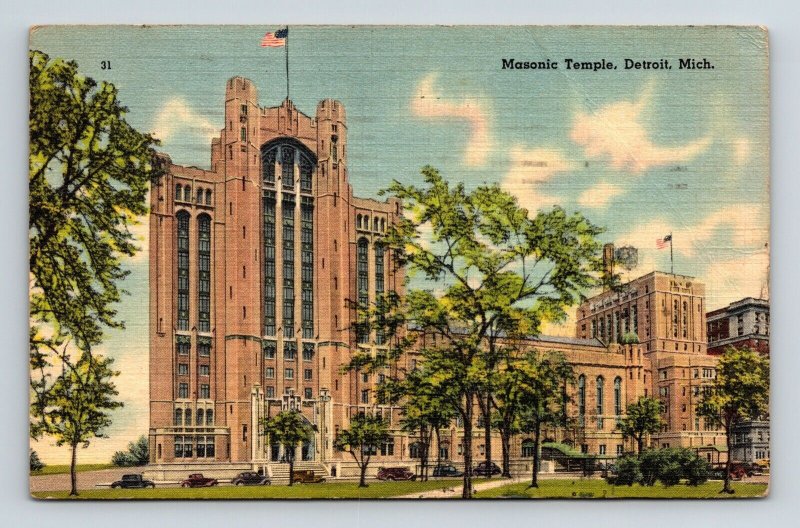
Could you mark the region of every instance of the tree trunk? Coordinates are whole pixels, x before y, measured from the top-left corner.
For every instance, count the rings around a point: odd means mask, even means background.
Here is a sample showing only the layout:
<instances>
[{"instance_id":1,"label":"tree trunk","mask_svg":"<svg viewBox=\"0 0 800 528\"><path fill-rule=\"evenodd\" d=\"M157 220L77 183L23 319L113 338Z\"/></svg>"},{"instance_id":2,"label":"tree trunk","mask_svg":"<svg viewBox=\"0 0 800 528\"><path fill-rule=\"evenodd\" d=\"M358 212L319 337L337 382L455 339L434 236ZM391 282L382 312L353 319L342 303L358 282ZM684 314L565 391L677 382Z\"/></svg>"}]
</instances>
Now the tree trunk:
<instances>
[{"instance_id":1,"label":"tree trunk","mask_svg":"<svg viewBox=\"0 0 800 528\"><path fill-rule=\"evenodd\" d=\"M502 457L502 477L511 478L510 467L510 427L505 423L500 429Z\"/></svg>"},{"instance_id":2,"label":"tree trunk","mask_svg":"<svg viewBox=\"0 0 800 528\"><path fill-rule=\"evenodd\" d=\"M76 463L77 459L77 444L73 444L71 447L72 451L71 456L70 473L71 487L70 496L78 496L77 485Z\"/></svg>"},{"instance_id":3,"label":"tree trunk","mask_svg":"<svg viewBox=\"0 0 800 528\"><path fill-rule=\"evenodd\" d=\"M732 448L731 433L732 425L730 421L726 421L725 426L727 452L727 456L724 479L724 484L722 492L730 494L734 493L730 483L731 475L731 458Z\"/></svg>"},{"instance_id":4,"label":"tree trunk","mask_svg":"<svg viewBox=\"0 0 800 528\"><path fill-rule=\"evenodd\" d=\"M482 403L481 410L484 421L484 431L485 453L485 459L487 470L486 478L491 479L492 457L491 443L490 402L491 395L487 392L485 407Z\"/></svg>"},{"instance_id":5,"label":"tree trunk","mask_svg":"<svg viewBox=\"0 0 800 528\"><path fill-rule=\"evenodd\" d=\"M434 428L436 440L436 466L437 468L441 466L441 445L440 430L438 426Z\"/></svg>"},{"instance_id":6,"label":"tree trunk","mask_svg":"<svg viewBox=\"0 0 800 528\"><path fill-rule=\"evenodd\" d=\"M638 450L638 454L640 457L643 450L644 440L644 435L642 435L637 438Z\"/></svg>"},{"instance_id":7,"label":"tree trunk","mask_svg":"<svg viewBox=\"0 0 800 528\"><path fill-rule=\"evenodd\" d=\"M472 499L472 415L473 417L472 407L473 403L472 394L467 394L465 398L464 429L464 452L463 456L464 462L464 470L462 496L463 499Z\"/></svg>"},{"instance_id":8,"label":"tree trunk","mask_svg":"<svg viewBox=\"0 0 800 528\"><path fill-rule=\"evenodd\" d=\"M289 473L290 479L289 486L293 485L294 457L292 454L289 454L289 459L288 457L289 465Z\"/></svg>"},{"instance_id":9,"label":"tree trunk","mask_svg":"<svg viewBox=\"0 0 800 528\"><path fill-rule=\"evenodd\" d=\"M359 487L368 487L366 483L366 472L369 460L368 458L366 459L362 459L360 466L360 476Z\"/></svg>"},{"instance_id":10,"label":"tree trunk","mask_svg":"<svg viewBox=\"0 0 800 528\"><path fill-rule=\"evenodd\" d=\"M534 444L532 470L532 477L530 487L538 488L538 476L540 460L539 450L541 425L539 420L537 419L535 424L534 433Z\"/></svg>"}]
</instances>

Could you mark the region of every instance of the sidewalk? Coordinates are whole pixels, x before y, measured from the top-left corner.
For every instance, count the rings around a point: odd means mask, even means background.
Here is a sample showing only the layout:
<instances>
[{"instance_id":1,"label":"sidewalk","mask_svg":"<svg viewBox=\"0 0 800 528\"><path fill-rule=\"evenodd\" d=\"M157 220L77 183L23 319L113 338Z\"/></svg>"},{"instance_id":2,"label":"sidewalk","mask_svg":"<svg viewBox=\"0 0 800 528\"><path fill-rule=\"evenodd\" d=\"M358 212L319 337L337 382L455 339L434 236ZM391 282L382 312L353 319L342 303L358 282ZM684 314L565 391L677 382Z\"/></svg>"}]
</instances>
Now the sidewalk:
<instances>
[{"instance_id":1,"label":"sidewalk","mask_svg":"<svg viewBox=\"0 0 800 528\"><path fill-rule=\"evenodd\" d=\"M450 486L437 490L433 490L394 497L401 499L440 499L457 497L461 497L462 487L460 483L454 486ZM529 479L521 476L510 478L494 479L487 481L479 477L473 479L473 489L478 492L490 489L518 483Z\"/></svg>"}]
</instances>

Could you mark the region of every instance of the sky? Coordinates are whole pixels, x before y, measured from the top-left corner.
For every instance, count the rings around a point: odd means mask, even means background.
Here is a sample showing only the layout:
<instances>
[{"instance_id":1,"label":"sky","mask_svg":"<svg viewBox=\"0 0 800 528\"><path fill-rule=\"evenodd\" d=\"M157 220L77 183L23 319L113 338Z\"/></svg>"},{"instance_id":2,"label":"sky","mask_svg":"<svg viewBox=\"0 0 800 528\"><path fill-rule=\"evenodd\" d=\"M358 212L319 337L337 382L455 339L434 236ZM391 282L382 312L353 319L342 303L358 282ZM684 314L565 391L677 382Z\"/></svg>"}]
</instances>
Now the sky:
<instances>
[{"instance_id":1,"label":"sky","mask_svg":"<svg viewBox=\"0 0 800 528\"><path fill-rule=\"evenodd\" d=\"M289 31L289 95L299 109L312 116L320 99L337 98L347 110L349 176L357 196L373 197L393 179L419 183L419 168L430 163L448 178L472 188L483 183L498 183L531 211L556 205L582 213L605 230L601 241L639 248L639 264L626 279L656 270L670 271L670 250L656 250L656 240L672 232L675 272L696 277L706 284L708 309L718 308L746 296L768 296L769 244L769 95L766 33L756 28L454 27L352 27L290 26ZM76 61L82 74L114 83L134 128L156 134L174 163L209 168L211 138L222 128L225 81L232 76L244 76L256 83L261 106L277 106L286 96L285 49L259 47L263 35L282 26L42 26L31 33L31 48ZM80 462L109 461L111 454L148 431L147 221L135 227L143 250L124 264L132 271L124 286L132 292L118 306L127 329L108 333L102 352L115 358L122 409L115 411L108 439L96 440L79 454ZM32 445L47 463L67 463L69 450L45 440ZM559 69L502 70L502 59L559 62ZM565 69L565 59L614 62L619 69L593 71ZM672 70L625 70L625 58L640 61L670 60ZM678 70L678 58L708 59L714 70ZM548 333L570 335L574 328L569 324L545 328Z\"/></svg>"}]
</instances>

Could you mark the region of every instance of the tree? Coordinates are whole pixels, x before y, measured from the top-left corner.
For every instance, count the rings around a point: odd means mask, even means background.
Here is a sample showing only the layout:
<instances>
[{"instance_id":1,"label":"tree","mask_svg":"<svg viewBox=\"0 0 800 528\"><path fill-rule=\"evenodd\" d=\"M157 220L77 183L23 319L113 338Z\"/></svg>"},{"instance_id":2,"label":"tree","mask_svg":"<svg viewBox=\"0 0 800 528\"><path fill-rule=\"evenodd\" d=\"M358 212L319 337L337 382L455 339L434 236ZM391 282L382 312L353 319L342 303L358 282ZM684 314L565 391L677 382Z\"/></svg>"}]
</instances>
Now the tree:
<instances>
[{"instance_id":1,"label":"tree","mask_svg":"<svg viewBox=\"0 0 800 528\"><path fill-rule=\"evenodd\" d=\"M728 452L722 493L734 493L730 483L732 440L732 429L741 422L760 418L768 413L769 389L769 359L750 349L728 348L721 357L717 366L715 379L709 391L704 392L697 407L697 413L713 423L721 425L725 432Z\"/></svg>"},{"instance_id":2,"label":"tree","mask_svg":"<svg viewBox=\"0 0 800 528\"><path fill-rule=\"evenodd\" d=\"M280 412L271 418L265 418L262 422L265 435L268 435L271 443L277 443L282 445L284 449L284 455L289 464L289 486L293 485L295 453L298 445L305 441L309 441L312 437L313 431L307 419L297 410L285 410Z\"/></svg>"},{"instance_id":3,"label":"tree","mask_svg":"<svg viewBox=\"0 0 800 528\"><path fill-rule=\"evenodd\" d=\"M550 424L555 425L562 422L564 402L561 387L564 382L571 382L574 378L574 373L572 367L561 354L556 353L540 354L533 352L526 355L525 359L519 363L521 394L520 400L521 418L521 431L534 434L534 443L531 482L530 487L538 487L538 476L540 461L541 427Z\"/></svg>"},{"instance_id":4,"label":"tree","mask_svg":"<svg viewBox=\"0 0 800 528\"><path fill-rule=\"evenodd\" d=\"M135 442L129 442L127 451L118 451L113 454L112 459L112 464L121 467L142 466L149 463L149 444L147 436L143 435Z\"/></svg>"},{"instance_id":5,"label":"tree","mask_svg":"<svg viewBox=\"0 0 800 528\"><path fill-rule=\"evenodd\" d=\"M71 487L70 495L77 495L76 467L78 446L88 447L92 438L105 438L104 430L111 424L110 412L124 405L112 399L119 394L111 379L120 373L111 369L113 359L84 352L74 364L65 364L63 373L57 377L49 391L45 406L31 411L41 417L42 431L56 439L56 446L68 445L71 449L71 461L70 465ZM31 406L38 406L39 401L35 400Z\"/></svg>"},{"instance_id":6,"label":"tree","mask_svg":"<svg viewBox=\"0 0 800 528\"><path fill-rule=\"evenodd\" d=\"M360 470L359 487L367 487L366 480L366 472L372 455L376 454L380 445L387 442L391 439L386 422L381 418L377 416L358 414L350 420L350 428L341 431L335 441L334 447L340 451L347 451L352 455Z\"/></svg>"},{"instance_id":7,"label":"tree","mask_svg":"<svg viewBox=\"0 0 800 528\"><path fill-rule=\"evenodd\" d=\"M660 430L662 423L660 402L656 399L647 397L640 397L637 401L627 406L626 414L618 423L617 428L622 432L623 436L633 438L637 444L637 452L640 456L644 447L644 441L647 435L658 432Z\"/></svg>"},{"instance_id":8,"label":"tree","mask_svg":"<svg viewBox=\"0 0 800 528\"><path fill-rule=\"evenodd\" d=\"M31 448L29 451L29 460L30 458L29 468L30 472L37 472L42 470L46 466L40 459L37 452Z\"/></svg>"},{"instance_id":9,"label":"tree","mask_svg":"<svg viewBox=\"0 0 800 528\"><path fill-rule=\"evenodd\" d=\"M38 438L44 431L44 417L37 412L46 406L47 392L52 389L53 371L72 361L66 344L71 341L82 353L90 353L93 347L101 342L105 328L124 328L124 323L118 320L115 305L126 291L119 284L130 273L121 266L121 259L138 251L130 228L147 210L146 198L150 183L162 174L163 168L153 147L158 143L152 136L136 131L125 119L127 109L119 102L117 89L111 84L97 81L79 74L76 62L52 59L40 51L30 51L30 114L29 181L30 353L32 398L40 401L32 409L31 437Z\"/></svg>"},{"instance_id":10,"label":"tree","mask_svg":"<svg viewBox=\"0 0 800 528\"><path fill-rule=\"evenodd\" d=\"M531 218L527 210L519 206L515 198L497 185L483 185L469 192L461 184L451 185L432 166L422 168L425 186L405 185L396 181L386 191L402 201L405 214L386 236L386 244L395 263L430 288L411 289L395 305L394 320L404 319L389 354L391 360L399 363L413 351L423 364L430 383L442 400L461 417L464 429L464 474L462 498L472 497L472 446L474 407L491 386L494 361L492 346L493 338L504 335L537 335L543 320L560 321L566 318L565 308L579 301L584 290L598 283L601 272L600 245L595 237L602 231L579 214L568 215L563 209L556 207ZM365 353L355 353L351 366L361 367L370 362ZM432 294L434 287L442 293Z\"/></svg>"}]
</instances>

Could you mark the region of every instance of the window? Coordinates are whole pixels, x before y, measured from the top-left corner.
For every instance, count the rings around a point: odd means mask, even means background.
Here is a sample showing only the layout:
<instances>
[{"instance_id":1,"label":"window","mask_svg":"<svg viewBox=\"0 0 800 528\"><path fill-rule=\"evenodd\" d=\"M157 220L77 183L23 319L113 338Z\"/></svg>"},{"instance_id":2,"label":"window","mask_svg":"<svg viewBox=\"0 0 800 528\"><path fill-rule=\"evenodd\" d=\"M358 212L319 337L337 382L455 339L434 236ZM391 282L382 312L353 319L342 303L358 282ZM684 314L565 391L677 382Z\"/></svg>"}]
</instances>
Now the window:
<instances>
[{"instance_id":1,"label":"window","mask_svg":"<svg viewBox=\"0 0 800 528\"><path fill-rule=\"evenodd\" d=\"M185 421L185 425L187 426L191 426L192 424L192 413L190 409L186 409L184 415Z\"/></svg>"},{"instance_id":2,"label":"window","mask_svg":"<svg viewBox=\"0 0 800 528\"><path fill-rule=\"evenodd\" d=\"M207 377L210 376L210 366L208 365L200 365L199 368L199 375Z\"/></svg>"},{"instance_id":3,"label":"window","mask_svg":"<svg viewBox=\"0 0 800 528\"><path fill-rule=\"evenodd\" d=\"M247 438L248 438L247 434L248 432L248 428L247 424L242 424L242 440L243 442L247 442Z\"/></svg>"},{"instance_id":4,"label":"window","mask_svg":"<svg viewBox=\"0 0 800 528\"><path fill-rule=\"evenodd\" d=\"M211 268L211 218L207 215L201 215L198 219L198 266L199 270L198 283L198 331L203 332L210 332L210 298L211 286L210 282Z\"/></svg>"},{"instance_id":5,"label":"window","mask_svg":"<svg viewBox=\"0 0 800 528\"><path fill-rule=\"evenodd\" d=\"M178 394L179 392L179 398L188 398L189 396L189 388L188 383L180 383L179 385L179 389Z\"/></svg>"},{"instance_id":6,"label":"window","mask_svg":"<svg viewBox=\"0 0 800 528\"><path fill-rule=\"evenodd\" d=\"M183 210L177 214L177 286L178 304L177 324L178 330L189 331L189 214Z\"/></svg>"},{"instance_id":7,"label":"window","mask_svg":"<svg viewBox=\"0 0 800 528\"><path fill-rule=\"evenodd\" d=\"M409 457L412 458L416 459L417 458L421 458L421 447L419 443L418 442L414 442L409 445Z\"/></svg>"},{"instance_id":8,"label":"window","mask_svg":"<svg viewBox=\"0 0 800 528\"><path fill-rule=\"evenodd\" d=\"M187 337L185 341L179 341L177 344L177 350L179 355L188 355L190 350L190 346L191 346L189 341Z\"/></svg>"},{"instance_id":9,"label":"window","mask_svg":"<svg viewBox=\"0 0 800 528\"><path fill-rule=\"evenodd\" d=\"M205 399L209 399L210 397L210 385L206 384L201 384L200 387L200 398Z\"/></svg>"},{"instance_id":10,"label":"window","mask_svg":"<svg viewBox=\"0 0 800 528\"><path fill-rule=\"evenodd\" d=\"M207 409L206 412L206 425L213 425L214 421L213 419L214 411L211 409Z\"/></svg>"},{"instance_id":11,"label":"window","mask_svg":"<svg viewBox=\"0 0 800 528\"><path fill-rule=\"evenodd\" d=\"M313 165L310 159L304 155L300 155L300 186L301 192L312 192L312 183Z\"/></svg>"},{"instance_id":12,"label":"window","mask_svg":"<svg viewBox=\"0 0 800 528\"><path fill-rule=\"evenodd\" d=\"M294 175L295 153L295 148L285 145L280 148L281 158L281 164L282 170L281 174L282 180L282 185L284 189L294 189Z\"/></svg>"},{"instance_id":13,"label":"window","mask_svg":"<svg viewBox=\"0 0 800 528\"><path fill-rule=\"evenodd\" d=\"M246 141L247 139L247 132L246 127L241 127L240 132L240 140L242 141Z\"/></svg>"},{"instance_id":14,"label":"window","mask_svg":"<svg viewBox=\"0 0 800 528\"><path fill-rule=\"evenodd\" d=\"M276 153L276 149L272 149L262 155L262 178L263 182L268 183L275 183L275 173Z\"/></svg>"},{"instance_id":15,"label":"window","mask_svg":"<svg viewBox=\"0 0 800 528\"><path fill-rule=\"evenodd\" d=\"M313 240L313 203L311 198L303 197L301 208L301 321L303 338L309 339L314 337L313 326L313 277L314 273Z\"/></svg>"},{"instance_id":16,"label":"window","mask_svg":"<svg viewBox=\"0 0 800 528\"><path fill-rule=\"evenodd\" d=\"M296 360L297 345L293 342L284 342L283 346L284 348L284 360L288 360L292 361Z\"/></svg>"},{"instance_id":17,"label":"window","mask_svg":"<svg viewBox=\"0 0 800 528\"><path fill-rule=\"evenodd\" d=\"M275 342L267 341L263 343L264 359L275 359L276 355L276 348L277 346Z\"/></svg>"},{"instance_id":18,"label":"window","mask_svg":"<svg viewBox=\"0 0 800 528\"><path fill-rule=\"evenodd\" d=\"M606 445L604 444L600 444L599 447L599 454L601 455L605 455L606 453Z\"/></svg>"},{"instance_id":19,"label":"window","mask_svg":"<svg viewBox=\"0 0 800 528\"><path fill-rule=\"evenodd\" d=\"M585 375L580 375L578 379L578 403L579 425L583 427L585 419L586 403L585 380Z\"/></svg>"},{"instance_id":20,"label":"window","mask_svg":"<svg viewBox=\"0 0 800 528\"><path fill-rule=\"evenodd\" d=\"M265 389L265 394L266 398L274 398L275 396L275 387L273 386L266 386ZM274 369L271 370L273 370L272 377L274 377Z\"/></svg>"},{"instance_id":21,"label":"window","mask_svg":"<svg viewBox=\"0 0 800 528\"><path fill-rule=\"evenodd\" d=\"M265 377L268 379L273 379L275 376L275 371L274 367L269 367L265 368Z\"/></svg>"},{"instance_id":22,"label":"window","mask_svg":"<svg viewBox=\"0 0 800 528\"><path fill-rule=\"evenodd\" d=\"M384 274L385 268L384 262L385 248L380 242L375 244L375 290L376 304L379 308L382 301L382 297L384 293L385 285L385 278ZM383 324L383 317L379 309L379 317L377 323L375 343L379 345L385 344L385 332Z\"/></svg>"},{"instance_id":23,"label":"window","mask_svg":"<svg viewBox=\"0 0 800 528\"><path fill-rule=\"evenodd\" d=\"M282 217L283 225L282 227L283 239L283 333L284 337L293 338L295 333L294 322L294 309L295 305L294 282L294 273L295 269L294 262L295 258L294 237L294 212L295 204L293 196L284 194L282 204L283 210Z\"/></svg>"},{"instance_id":24,"label":"window","mask_svg":"<svg viewBox=\"0 0 800 528\"><path fill-rule=\"evenodd\" d=\"M189 368L188 364L186 364L182 363L178 365L178 374L181 375L188 375L189 373Z\"/></svg>"},{"instance_id":25,"label":"window","mask_svg":"<svg viewBox=\"0 0 800 528\"><path fill-rule=\"evenodd\" d=\"M204 424L204 411L201 407L200 409L197 409L197 415L196 424L199 426Z\"/></svg>"},{"instance_id":26,"label":"window","mask_svg":"<svg viewBox=\"0 0 800 528\"><path fill-rule=\"evenodd\" d=\"M197 204L202 204L203 202L204 190L201 188L200 188L197 190L196 201Z\"/></svg>"},{"instance_id":27,"label":"window","mask_svg":"<svg viewBox=\"0 0 800 528\"><path fill-rule=\"evenodd\" d=\"M313 399L313 393L312 388L308 387L307 386L304 390L304 398L308 400Z\"/></svg>"},{"instance_id":28,"label":"window","mask_svg":"<svg viewBox=\"0 0 800 528\"><path fill-rule=\"evenodd\" d=\"M616 454L618 455L622 455L624 452L624 448L623 444L617 444L616 449Z\"/></svg>"},{"instance_id":29,"label":"window","mask_svg":"<svg viewBox=\"0 0 800 528\"><path fill-rule=\"evenodd\" d=\"M359 238L357 245L357 253L356 257L357 263L357 284L358 306L359 310L367 310L369 301L368 294L368 243L366 238ZM357 325L357 342L363 344L369 342L369 330L367 321L365 315L359 315L360 320Z\"/></svg>"},{"instance_id":30,"label":"window","mask_svg":"<svg viewBox=\"0 0 800 528\"><path fill-rule=\"evenodd\" d=\"M175 187L175 200L182 200L182 185L180 184L176 184Z\"/></svg>"},{"instance_id":31,"label":"window","mask_svg":"<svg viewBox=\"0 0 800 528\"><path fill-rule=\"evenodd\" d=\"M263 201L264 268L264 334L268 336L274 336L276 332L276 218L276 205L274 193L267 192ZM274 180L274 157L273 159L273 182Z\"/></svg>"},{"instance_id":32,"label":"window","mask_svg":"<svg viewBox=\"0 0 800 528\"><path fill-rule=\"evenodd\" d=\"M534 455L534 443L531 439L526 439L522 441L521 456L524 458L532 458Z\"/></svg>"},{"instance_id":33,"label":"window","mask_svg":"<svg viewBox=\"0 0 800 528\"><path fill-rule=\"evenodd\" d=\"M174 412L174 425L179 426L183 424L183 409L179 408L176 408Z\"/></svg>"},{"instance_id":34,"label":"window","mask_svg":"<svg viewBox=\"0 0 800 528\"><path fill-rule=\"evenodd\" d=\"M604 387L604 380L602 376L598 376L596 380L597 390L597 428L602 430L603 426L603 415L602 417L604 411L603 407Z\"/></svg>"},{"instance_id":35,"label":"window","mask_svg":"<svg viewBox=\"0 0 800 528\"><path fill-rule=\"evenodd\" d=\"M682 336L684 339L687 338L688 332L688 304L685 300L682 304L683 311L682 312Z\"/></svg>"},{"instance_id":36,"label":"window","mask_svg":"<svg viewBox=\"0 0 800 528\"><path fill-rule=\"evenodd\" d=\"M369 379L369 377L368 373L362 373L362 382L364 383L368 383Z\"/></svg>"},{"instance_id":37,"label":"window","mask_svg":"<svg viewBox=\"0 0 800 528\"><path fill-rule=\"evenodd\" d=\"M395 440L391 439L386 442L381 444L380 448L380 452L381 456L394 456L394 441Z\"/></svg>"},{"instance_id":38,"label":"window","mask_svg":"<svg viewBox=\"0 0 800 528\"><path fill-rule=\"evenodd\" d=\"M285 379L294 379L294 369L292 368L286 368L285 371Z\"/></svg>"},{"instance_id":39,"label":"window","mask_svg":"<svg viewBox=\"0 0 800 528\"><path fill-rule=\"evenodd\" d=\"M181 436L175 436L174 440L175 458L182 458L183 456L183 437Z\"/></svg>"},{"instance_id":40,"label":"window","mask_svg":"<svg viewBox=\"0 0 800 528\"><path fill-rule=\"evenodd\" d=\"M622 388L621 386L622 380L620 377L616 377L614 381L614 413L618 420L622 413Z\"/></svg>"},{"instance_id":41,"label":"window","mask_svg":"<svg viewBox=\"0 0 800 528\"><path fill-rule=\"evenodd\" d=\"M366 404L370 403L369 402L369 390L362 390L361 393L361 403Z\"/></svg>"},{"instance_id":42,"label":"window","mask_svg":"<svg viewBox=\"0 0 800 528\"><path fill-rule=\"evenodd\" d=\"M183 199L186 203L191 201L191 190L189 185L184 186L184 194Z\"/></svg>"},{"instance_id":43,"label":"window","mask_svg":"<svg viewBox=\"0 0 800 528\"><path fill-rule=\"evenodd\" d=\"M207 205L211 205L212 203L212 191L210 190L206 190L205 195L205 204Z\"/></svg>"},{"instance_id":44,"label":"window","mask_svg":"<svg viewBox=\"0 0 800 528\"><path fill-rule=\"evenodd\" d=\"M197 349L199 357L209 357L210 355L211 343L210 338L206 337L202 337L198 339Z\"/></svg>"},{"instance_id":45,"label":"window","mask_svg":"<svg viewBox=\"0 0 800 528\"><path fill-rule=\"evenodd\" d=\"M315 348L313 343L303 343L303 353L302 351L303 360L308 362L313 361L314 355L314 348Z\"/></svg>"},{"instance_id":46,"label":"window","mask_svg":"<svg viewBox=\"0 0 800 528\"><path fill-rule=\"evenodd\" d=\"M313 379L313 373L312 369L304 369L304 379L305 381L309 381Z\"/></svg>"}]
</instances>

